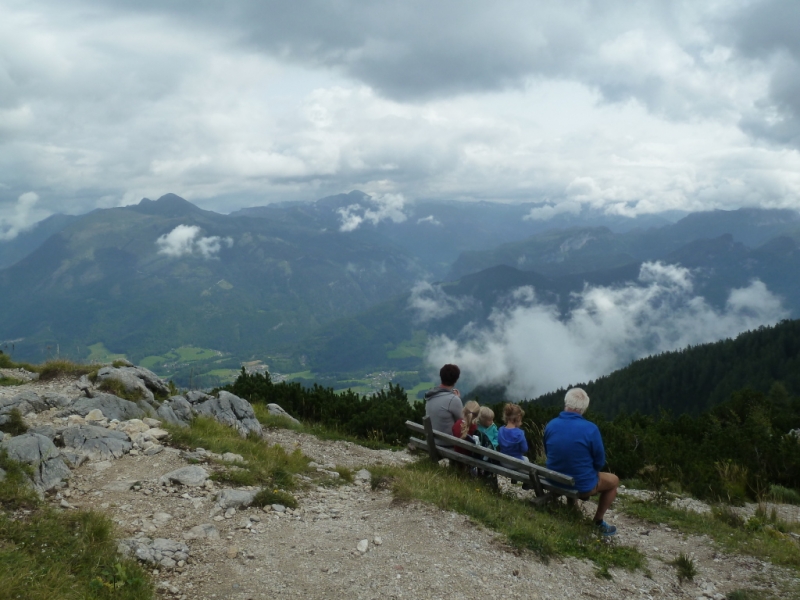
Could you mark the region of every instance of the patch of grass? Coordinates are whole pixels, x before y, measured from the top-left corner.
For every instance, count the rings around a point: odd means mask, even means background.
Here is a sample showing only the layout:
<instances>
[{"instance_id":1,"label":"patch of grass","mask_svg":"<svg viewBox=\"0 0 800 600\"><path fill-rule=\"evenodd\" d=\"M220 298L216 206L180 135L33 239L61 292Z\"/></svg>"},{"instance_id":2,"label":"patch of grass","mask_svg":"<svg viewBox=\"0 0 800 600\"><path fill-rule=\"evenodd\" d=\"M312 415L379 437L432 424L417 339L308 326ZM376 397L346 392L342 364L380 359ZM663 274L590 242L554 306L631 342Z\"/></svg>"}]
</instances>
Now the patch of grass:
<instances>
[{"instance_id":1,"label":"patch of grass","mask_svg":"<svg viewBox=\"0 0 800 600\"><path fill-rule=\"evenodd\" d=\"M681 552L674 560L669 563L676 568L678 579L681 584L686 580L692 581L698 572L693 558L685 553Z\"/></svg>"},{"instance_id":2,"label":"patch of grass","mask_svg":"<svg viewBox=\"0 0 800 600\"><path fill-rule=\"evenodd\" d=\"M100 390L117 396L124 399L134 402L143 398L143 394L141 390L137 389L130 390L126 388L122 382L116 379L109 378L102 381L96 388Z\"/></svg>"},{"instance_id":3,"label":"patch of grass","mask_svg":"<svg viewBox=\"0 0 800 600\"><path fill-rule=\"evenodd\" d=\"M406 467L371 467L373 489L390 484L397 502L417 500L435 505L444 510L455 511L468 516L487 527L504 534L512 546L532 551L544 561L557 556L572 556L593 561L598 569L598 575L607 576L609 568L640 569L645 568L645 557L637 549L620 545L613 540L602 539L597 533L592 523L577 510L561 505L538 508L514 498L498 495L482 482L459 474L428 461L422 461Z\"/></svg>"},{"instance_id":4,"label":"patch of grass","mask_svg":"<svg viewBox=\"0 0 800 600\"><path fill-rule=\"evenodd\" d=\"M25 422L21 413L16 407L8 413L8 420L0 426L0 431L13 435L20 435L24 433L29 429Z\"/></svg>"},{"instance_id":5,"label":"patch of grass","mask_svg":"<svg viewBox=\"0 0 800 600\"><path fill-rule=\"evenodd\" d=\"M241 455L245 461L243 466L229 467L221 474L217 474L216 478L240 485L259 485L273 489L277 488L290 489L294 487L294 474L306 472L310 460L297 449L290 453L278 445L268 445L266 441L253 434L243 439L235 430L210 418L197 417L188 428L164 425L170 431L172 444L187 449L202 448L220 454L231 452Z\"/></svg>"},{"instance_id":6,"label":"patch of grass","mask_svg":"<svg viewBox=\"0 0 800 600\"><path fill-rule=\"evenodd\" d=\"M11 377L0 376L0 386L15 386L22 385L27 382Z\"/></svg>"},{"instance_id":7,"label":"patch of grass","mask_svg":"<svg viewBox=\"0 0 800 600\"><path fill-rule=\"evenodd\" d=\"M134 560L124 558L117 554L116 543L112 536L113 526L108 518L98 513L80 511L58 512L44 507L18 519L0 513L0 598L24 598L28 600L75 600L92 599L151 600L155 596L147 572Z\"/></svg>"},{"instance_id":8,"label":"patch of grass","mask_svg":"<svg viewBox=\"0 0 800 600\"><path fill-rule=\"evenodd\" d=\"M39 503L39 499L36 493L30 485L30 479L32 475L32 469L28 466L9 459L6 449L0 448L0 467L5 473L5 477L0 483L0 507L7 510L28 509L36 507Z\"/></svg>"},{"instance_id":9,"label":"patch of grass","mask_svg":"<svg viewBox=\"0 0 800 600\"><path fill-rule=\"evenodd\" d=\"M83 375L94 373L98 370L97 366L81 364L65 359L54 359L46 362L41 365L32 367L34 371L39 373L41 381L51 380L64 375L79 377Z\"/></svg>"},{"instance_id":10,"label":"patch of grass","mask_svg":"<svg viewBox=\"0 0 800 600\"><path fill-rule=\"evenodd\" d=\"M800 494L796 490L773 484L774 485L770 485L768 496L772 501L779 503L783 503L795 505L800 505Z\"/></svg>"},{"instance_id":11,"label":"patch of grass","mask_svg":"<svg viewBox=\"0 0 800 600\"><path fill-rule=\"evenodd\" d=\"M760 591L741 589L739 590L735 590L731 592L726 595L726 600L762 600L768 597L762 592Z\"/></svg>"},{"instance_id":12,"label":"patch of grass","mask_svg":"<svg viewBox=\"0 0 800 600\"><path fill-rule=\"evenodd\" d=\"M254 505L262 508L266 506L270 506L274 504L279 504L292 509L297 508L298 504L296 498L289 493L278 489L272 489L264 488L256 495L253 501Z\"/></svg>"},{"instance_id":13,"label":"patch of grass","mask_svg":"<svg viewBox=\"0 0 800 600\"><path fill-rule=\"evenodd\" d=\"M745 554L783 566L792 567L800 571L800 548L787 532L800 529L798 525L780 525L757 523L751 519L746 522L739 518L730 518L726 510L717 510L714 519L695 512L628 498L618 498L619 507L630 515L657 524L664 523L683 532L698 535L708 535L722 549L727 552Z\"/></svg>"}]
</instances>

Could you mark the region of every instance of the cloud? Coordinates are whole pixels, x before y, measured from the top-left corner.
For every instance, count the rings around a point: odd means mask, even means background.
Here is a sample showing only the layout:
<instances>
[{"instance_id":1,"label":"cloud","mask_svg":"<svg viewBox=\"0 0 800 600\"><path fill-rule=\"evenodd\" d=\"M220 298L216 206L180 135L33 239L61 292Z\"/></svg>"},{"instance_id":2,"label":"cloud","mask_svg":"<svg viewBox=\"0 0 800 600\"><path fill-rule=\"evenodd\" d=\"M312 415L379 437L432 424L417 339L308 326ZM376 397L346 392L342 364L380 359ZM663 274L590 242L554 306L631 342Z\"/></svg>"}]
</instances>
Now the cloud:
<instances>
[{"instance_id":1,"label":"cloud","mask_svg":"<svg viewBox=\"0 0 800 600\"><path fill-rule=\"evenodd\" d=\"M196 255L206 259L216 258L223 245L229 248L233 246L233 239L229 237L221 237L217 236L205 237L201 236L201 229L197 226L179 225L170 232L161 236L156 240L156 244L159 248L158 253L173 258Z\"/></svg>"},{"instance_id":2,"label":"cloud","mask_svg":"<svg viewBox=\"0 0 800 600\"><path fill-rule=\"evenodd\" d=\"M429 215L429 216L422 218L417 219L417 224L427 223L433 225L440 226L441 222L436 218L432 215Z\"/></svg>"},{"instance_id":3,"label":"cloud","mask_svg":"<svg viewBox=\"0 0 800 600\"><path fill-rule=\"evenodd\" d=\"M39 201L39 196L34 192L26 192L19 196L16 203L10 211L5 215L0 211L0 241L14 239L19 233L32 226L43 217L41 212L35 210L35 206Z\"/></svg>"},{"instance_id":4,"label":"cloud","mask_svg":"<svg viewBox=\"0 0 800 600\"><path fill-rule=\"evenodd\" d=\"M405 200L402 194L394 194L388 193L382 195L364 198L364 202L369 204L366 207L359 203L350 205L337 211L340 216L340 232L350 232L355 230L363 223L370 223L375 225L382 221L387 220L397 223L404 222L408 217L403 211Z\"/></svg>"},{"instance_id":5,"label":"cloud","mask_svg":"<svg viewBox=\"0 0 800 600\"><path fill-rule=\"evenodd\" d=\"M377 3L311 1L306 4L249 0L232 3L76 0L72 2L36 1L0 4L0 214L9 212L20 194L35 188L42 198L37 208L45 214L124 205L171 191L219 213L274 201L310 200L352 189L404 194L410 198L543 202L555 208L569 201L624 214L753 206L799 207L800 127L797 86L796 3L768 0L682 3L644 0L567 4L514 0L496 5L452 1ZM343 225L354 229L370 222L364 205L343 214Z\"/></svg>"},{"instance_id":6,"label":"cloud","mask_svg":"<svg viewBox=\"0 0 800 600\"><path fill-rule=\"evenodd\" d=\"M415 312L415 317L418 322L424 323L433 320L437 320L467 309L475 304L475 300L469 297L456 297L449 295L441 289L441 286L424 281L418 281L412 289L408 304L409 308Z\"/></svg>"},{"instance_id":7,"label":"cloud","mask_svg":"<svg viewBox=\"0 0 800 600\"><path fill-rule=\"evenodd\" d=\"M573 308L565 318L561 318L556 307L540 301L531 287L517 289L512 306L493 311L486 328L468 327L456 340L446 336L434 337L427 350L427 360L435 365L451 362L457 363L473 382L506 384L510 398L532 398L559 387L595 379L644 356L735 336L741 332L776 322L789 315L780 302L758 279L745 288L732 290L723 309L715 309L700 296L694 294L691 273L686 268L658 263L644 263L637 281L621 287L588 287L573 297Z\"/></svg>"},{"instance_id":8,"label":"cloud","mask_svg":"<svg viewBox=\"0 0 800 600\"><path fill-rule=\"evenodd\" d=\"M532 208L528 214L524 216L524 220L541 221L547 221L558 215L565 214L579 215L582 209L582 205L578 202L566 201L555 205L546 204L539 207Z\"/></svg>"}]
</instances>

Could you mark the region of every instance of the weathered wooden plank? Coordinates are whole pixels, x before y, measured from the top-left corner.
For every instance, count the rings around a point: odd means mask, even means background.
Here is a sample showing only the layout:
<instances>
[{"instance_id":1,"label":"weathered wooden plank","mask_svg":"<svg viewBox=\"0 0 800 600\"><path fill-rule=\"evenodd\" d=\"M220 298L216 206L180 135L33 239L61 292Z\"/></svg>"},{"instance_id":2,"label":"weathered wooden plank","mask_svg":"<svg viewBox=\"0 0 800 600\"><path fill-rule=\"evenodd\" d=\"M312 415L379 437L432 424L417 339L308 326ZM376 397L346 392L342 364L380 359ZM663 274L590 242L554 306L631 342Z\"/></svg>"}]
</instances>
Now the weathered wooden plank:
<instances>
[{"instance_id":1,"label":"weathered wooden plank","mask_svg":"<svg viewBox=\"0 0 800 600\"><path fill-rule=\"evenodd\" d=\"M430 416L425 416L423 420L423 431L425 435L427 449L431 460L436 461L440 459L438 451L435 442L434 433L432 427Z\"/></svg>"},{"instance_id":2,"label":"weathered wooden plank","mask_svg":"<svg viewBox=\"0 0 800 600\"><path fill-rule=\"evenodd\" d=\"M568 486L574 485L574 480L573 478L546 468L536 464L520 460L490 449L479 446L450 435L432 429L432 433L435 438L445 442L451 446L457 446L502 462L506 465L513 465L514 469L524 470L522 472L533 472L537 473L539 477L545 477L555 482ZM426 439L430 439L423 426L408 420L406 423L407 428L416 433L426 434ZM435 448L441 449L440 445Z\"/></svg>"},{"instance_id":3,"label":"weathered wooden plank","mask_svg":"<svg viewBox=\"0 0 800 600\"><path fill-rule=\"evenodd\" d=\"M541 477L539 479L543 488L558 495L562 495L570 498L581 499L578 491L571 489L567 489L545 478Z\"/></svg>"},{"instance_id":4,"label":"weathered wooden plank","mask_svg":"<svg viewBox=\"0 0 800 600\"><path fill-rule=\"evenodd\" d=\"M492 464L482 460L460 454L451 449L438 447L438 451L442 458L446 458L485 470L500 475L527 483L531 482L529 474L525 472L521 472L505 468L499 465ZM426 442L417 438L410 438L409 442L413 445L421 449L426 450L428 446Z\"/></svg>"}]
</instances>

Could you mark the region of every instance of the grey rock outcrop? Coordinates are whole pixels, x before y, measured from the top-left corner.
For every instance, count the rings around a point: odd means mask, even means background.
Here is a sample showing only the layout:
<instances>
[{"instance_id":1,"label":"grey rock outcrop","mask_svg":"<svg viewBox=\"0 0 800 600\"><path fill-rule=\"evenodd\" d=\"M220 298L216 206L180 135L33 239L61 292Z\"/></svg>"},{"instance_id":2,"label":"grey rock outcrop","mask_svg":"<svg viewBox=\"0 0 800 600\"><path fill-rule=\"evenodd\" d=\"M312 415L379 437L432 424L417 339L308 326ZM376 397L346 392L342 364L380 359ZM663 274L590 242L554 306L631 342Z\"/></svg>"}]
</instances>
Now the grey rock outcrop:
<instances>
[{"instance_id":1,"label":"grey rock outcrop","mask_svg":"<svg viewBox=\"0 0 800 600\"><path fill-rule=\"evenodd\" d=\"M144 403L137 404L108 393L99 393L91 398L80 398L67 408L59 412L59 416L65 416L76 414L84 417L92 410L96 409L100 410L106 419L123 421L131 419L141 419L148 415L148 411L152 412L152 408Z\"/></svg>"},{"instance_id":2,"label":"grey rock outcrop","mask_svg":"<svg viewBox=\"0 0 800 600\"><path fill-rule=\"evenodd\" d=\"M252 432L261 435L262 429L249 402L226 391L220 391L217 398L211 397L194 405L193 409L196 414L209 416L236 429L243 438Z\"/></svg>"},{"instance_id":3,"label":"grey rock outcrop","mask_svg":"<svg viewBox=\"0 0 800 600\"><path fill-rule=\"evenodd\" d=\"M300 426L300 423L297 419L293 417L280 406L274 403L267 404L267 407L270 414L271 415L285 418L294 423Z\"/></svg>"},{"instance_id":4,"label":"grey rock outcrop","mask_svg":"<svg viewBox=\"0 0 800 600\"><path fill-rule=\"evenodd\" d=\"M243 506L249 506L252 502L257 493L256 491L224 489L220 491L217 496L217 503L222 509L235 508L239 508Z\"/></svg>"},{"instance_id":5,"label":"grey rock outcrop","mask_svg":"<svg viewBox=\"0 0 800 600\"><path fill-rule=\"evenodd\" d=\"M61 457L59 449L46 437L36 433L28 433L3 440L3 447L7 450L9 458L24 463L33 467L33 485L40 491L46 491L54 487L63 480L70 477L70 470Z\"/></svg>"},{"instance_id":6,"label":"grey rock outcrop","mask_svg":"<svg viewBox=\"0 0 800 600\"><path fill-rule=\"evenodd\" d=\"M28 390L9 398L0 399L0 424L4 424L9 420L11 411L15 409L19 411L22 415L32 412L41 412L51 408L67 406L73 401L64 395L49 393L40 395L35 392Z\"/></svg>"},{"instance_id":7,"label":"grey rock outcrop","mask_svg":"<svg viewBox=\"0 0 800 600\"><path fill-rule=\"evenodd\" d=\"M120 457L132 449L132 443L128 435L121 431L116 431L93 425L80 425L65 428L62 434L65 446L92 459L107 460Z\"/></svg>"},{"instance_id":8,"label":"grey rock outcrop","mask_svg":"<svg viewBox=\"0 0 800 600\"><path fill-rule=\"evenodd\" d=\"M194 390L186 393L186 398L189 403L194 404L200 403L212 398L212 396L200 391Z\"/></svg>"},{"instance_id":9,"label":"grey rock outcrop","mask_svg":"<svg viewBox=\"0 0 800 600\"><path fill-rule=\"evenodd\" d=\"M163 538L152 539L144 537L142 538L130 538L119 541L118 548L121 554L130 556L131 554L141 561L166 568L171 568L182 565L189 557L190 551L185 543Z\"/></svg>"},{"instance_id":10,"label":"grey rock outcrop","mask_svg":"<svg viewBox=\"0 0 800 600\"><path fill-rule=\"evenodd\" d=\"M169 423L181 426L188 426L193 417L192 406L183 396L172 396L159 407L157 411L157 415Z\"/></svg>"},{"instance_id":11,"label":"grey rock outcrop","mask_svg":"<svg viewBox=\"0 0 800 600\"><path fill-rule=\"evenodd\" d=\"M176 483L187 486L195 487L202 486L208 478L208 472L200 466L193 465L180 468L163 475L159 480L160 485L168 485L171 483Z\"/></svg>"},{"instance_id":12,"label":"grey rock outcrop","mask_svg":"<svg viewBox=\"0 0 800 600\"><path fill-rule=\"evenodd\" d=\"M97 384L111 380L118 382L124 387L126 391L137 394L143 399L149 403L154 403L155 398L153 393L147 386L143 380L129 367L116 368L114 367L102 367L97 374Z\"/></svg>"}]
</instances>

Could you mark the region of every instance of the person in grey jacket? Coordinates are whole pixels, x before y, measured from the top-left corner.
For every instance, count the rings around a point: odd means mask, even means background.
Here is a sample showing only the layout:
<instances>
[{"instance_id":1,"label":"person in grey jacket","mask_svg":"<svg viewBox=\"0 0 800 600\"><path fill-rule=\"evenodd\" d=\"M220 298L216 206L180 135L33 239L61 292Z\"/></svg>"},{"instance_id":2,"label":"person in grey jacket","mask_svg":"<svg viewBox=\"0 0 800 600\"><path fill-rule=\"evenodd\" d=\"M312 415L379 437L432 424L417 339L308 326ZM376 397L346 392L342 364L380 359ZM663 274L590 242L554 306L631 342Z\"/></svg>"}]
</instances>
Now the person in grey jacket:
<instances>
[{"instance_id":1,"label":"person in grey jacket","mask_svg":"<svg viewBox=\"0 0 800 600\"><path fill-rule=\"evenodd\" d=\"M458 366L451 364L446 364L440 370L441 385L433 388L425 393L426 409L426 416L430 417L432 429L451 435L454 423L462 417L463 404L458 390L454 387L460 375L460 370ZM438 441L438 445L446 446Z\"/></svg>"}]
</instances>

